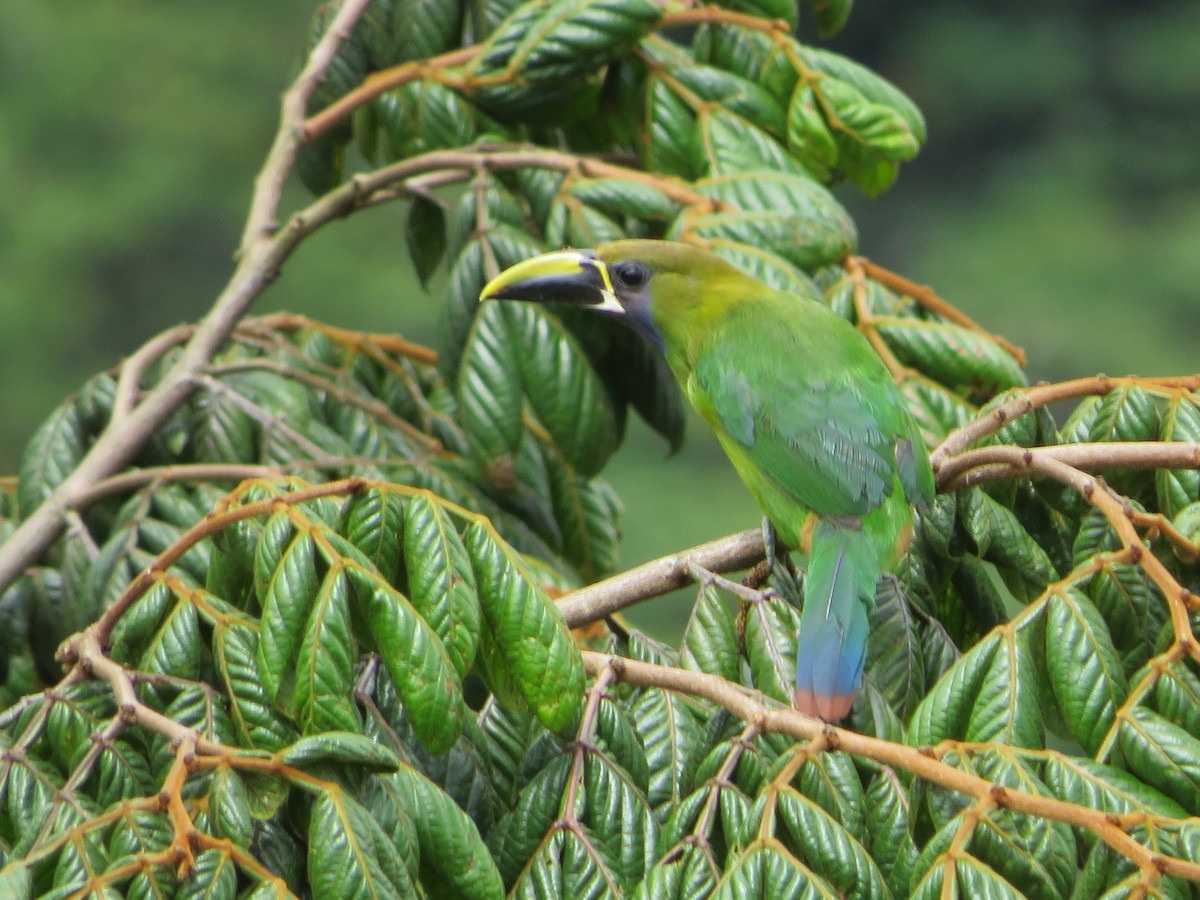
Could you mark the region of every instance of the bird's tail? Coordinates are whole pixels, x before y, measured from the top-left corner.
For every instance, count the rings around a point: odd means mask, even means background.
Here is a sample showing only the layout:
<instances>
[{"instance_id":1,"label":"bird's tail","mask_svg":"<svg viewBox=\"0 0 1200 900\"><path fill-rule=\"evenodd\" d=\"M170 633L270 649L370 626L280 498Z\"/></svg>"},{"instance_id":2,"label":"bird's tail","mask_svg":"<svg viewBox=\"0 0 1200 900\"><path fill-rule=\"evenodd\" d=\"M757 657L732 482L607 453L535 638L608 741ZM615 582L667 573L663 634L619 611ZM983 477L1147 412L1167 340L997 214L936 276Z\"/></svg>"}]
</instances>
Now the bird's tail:
<instances>
[{"instance_id":1,"label":"bird's tail","mask_svg":"<svg viewBox=\"0 0 1200 900\"><path fill-rule=\"evenodd\" d=\"M876 542L868 532L850 530L834 523L822 522L815 527L812 537L807 578L797 646L795 706L800 712L834 723L847 715L860 685L867 647L870 612L873 608L876 582L880 573L880 560Z\"/></svg>"}]
</instances>

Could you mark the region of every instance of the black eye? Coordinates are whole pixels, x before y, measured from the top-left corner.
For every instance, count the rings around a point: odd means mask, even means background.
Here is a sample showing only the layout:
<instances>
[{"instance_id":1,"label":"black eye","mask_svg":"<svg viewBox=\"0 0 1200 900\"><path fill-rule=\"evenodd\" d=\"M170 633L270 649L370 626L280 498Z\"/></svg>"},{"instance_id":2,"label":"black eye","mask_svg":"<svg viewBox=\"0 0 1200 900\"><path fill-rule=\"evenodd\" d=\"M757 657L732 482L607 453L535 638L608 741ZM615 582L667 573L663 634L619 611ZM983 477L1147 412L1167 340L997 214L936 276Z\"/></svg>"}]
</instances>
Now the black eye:
<instances>
[{"instance_id":1,"label":"black eye","mask_svg":"<svg viewBox=\"0 0 1200 900\"><path fill-rule=\"evenodd\" d=\"M645 264L635 261L627 261L617 264L614 268L614 276L620 287L630 290L640 289L649 281L650 271Z\"/></svg>"}]
</instances>

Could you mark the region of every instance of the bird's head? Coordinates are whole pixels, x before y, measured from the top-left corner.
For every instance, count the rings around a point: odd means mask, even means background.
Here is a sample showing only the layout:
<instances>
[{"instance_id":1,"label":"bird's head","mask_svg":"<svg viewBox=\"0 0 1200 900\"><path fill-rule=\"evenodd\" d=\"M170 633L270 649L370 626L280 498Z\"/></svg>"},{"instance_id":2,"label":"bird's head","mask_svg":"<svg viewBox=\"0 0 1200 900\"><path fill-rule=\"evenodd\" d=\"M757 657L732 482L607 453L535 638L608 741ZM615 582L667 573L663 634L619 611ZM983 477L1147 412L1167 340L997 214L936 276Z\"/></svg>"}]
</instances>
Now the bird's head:
<instances>
[{"instance_id":1,"label":"bird's head","mask_svg":"<svg viewBox=\"0 0 1200 900\"><path fill-rule=\"evenodd\" d=\"M485 285L481 300L506 299L568 305L614 315L662 350L674 326L685 324L689 315L715 296L714 286L731 279L746 280L745 276L727 262L695 246L677 242L653 240L624 240L603 244L593 250L563 250L544 254L514 265Z\"/></svg>"}]
</instances>

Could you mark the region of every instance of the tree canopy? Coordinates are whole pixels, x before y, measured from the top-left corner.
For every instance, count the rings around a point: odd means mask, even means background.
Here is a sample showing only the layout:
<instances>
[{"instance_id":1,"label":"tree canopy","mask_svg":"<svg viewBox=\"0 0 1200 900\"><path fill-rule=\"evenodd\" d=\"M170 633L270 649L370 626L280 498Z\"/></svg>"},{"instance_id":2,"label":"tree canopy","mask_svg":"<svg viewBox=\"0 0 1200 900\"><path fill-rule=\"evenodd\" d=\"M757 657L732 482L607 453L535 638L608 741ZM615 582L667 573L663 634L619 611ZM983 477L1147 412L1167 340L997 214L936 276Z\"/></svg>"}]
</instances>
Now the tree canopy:
<instances>
[{"instance_id":1,"label":"tree canopy","mask_svg":"<svg viewBox=\"0 0 1200 900\"><path fill-rule=\"evenodd\" d=\"M169 329L65 400L31 439L0 512L0 894L65 896L610 896L1190 895L1200 877L1200 649L1192 632L1200 583L1200 377L1092 377L1029 387L1022 353L927 288L861 254L854 222L830 188L847 183L869 197L885 191L926 140L923 116L906 94L864 66L796 35L839 30L849 2L694 5L608 0L454 3L443 0L344 0L314 13L303 67L283 98L280 127L252 196L235 272L202 321ZM686 424L674 382L653 349L610 323L525 305L478 304L481 286L503 267L549 247L590 245L629 234L700 243L771 285L821 297L865 335L893 374L932 448L939 497L921 519L903 569L878 590L864 689L844 727L828 727L787 707L803 575L780 563L749 587L733 575L763 561L761 536L742 532L623 573L616 554L621 502L600 476L635 415L677 447ZM314 232L382 203L406 208L405 245L420 278L440 296L440 347L284 314L247 317L249 307ZM696 593L681 640L671 647L631 627L620 611L689 583ZM316 196L286 209L284 186L295 176Z\"/></svg>"}]
</instances>

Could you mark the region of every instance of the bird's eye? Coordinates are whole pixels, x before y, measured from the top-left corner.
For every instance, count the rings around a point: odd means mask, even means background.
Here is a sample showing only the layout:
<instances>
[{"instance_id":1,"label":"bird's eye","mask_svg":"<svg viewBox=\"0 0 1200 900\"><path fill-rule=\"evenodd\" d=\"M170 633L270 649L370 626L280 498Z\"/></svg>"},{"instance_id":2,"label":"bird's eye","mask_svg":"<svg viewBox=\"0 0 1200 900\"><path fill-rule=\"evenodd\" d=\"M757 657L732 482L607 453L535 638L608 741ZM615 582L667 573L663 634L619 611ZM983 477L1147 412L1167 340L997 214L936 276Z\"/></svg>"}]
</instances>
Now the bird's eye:
<instances>
[{"instance_id":1,"label":"bird's eye","mask_svg":"<svg viewBox=\"0 0 1200 900\"><path fill-rule=\"evenodd\" d=\"M618 264L614 269L614 275L622 288L634 290L643 287L648 281L650 277L649 269L642 263L635 261L627 261Z\"/></svg>"}]
</instances>

